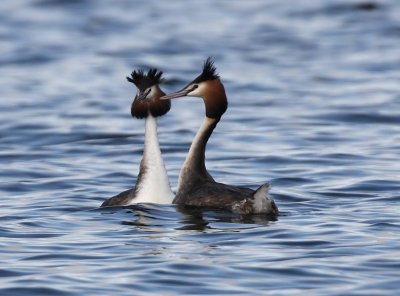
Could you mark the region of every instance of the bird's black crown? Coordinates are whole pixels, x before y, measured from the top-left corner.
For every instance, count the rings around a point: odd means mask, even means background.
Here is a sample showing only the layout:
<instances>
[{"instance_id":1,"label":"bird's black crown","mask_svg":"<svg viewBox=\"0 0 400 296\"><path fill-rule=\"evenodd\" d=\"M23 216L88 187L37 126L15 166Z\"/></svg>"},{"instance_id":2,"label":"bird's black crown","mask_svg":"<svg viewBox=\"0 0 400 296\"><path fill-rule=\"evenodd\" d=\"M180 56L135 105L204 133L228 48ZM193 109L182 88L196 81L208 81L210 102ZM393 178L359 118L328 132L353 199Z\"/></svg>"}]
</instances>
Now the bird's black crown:
<instances>
[{"instance_id":1,"label":"bird's black crown","mask_svg":"<svg viewBox=\"0 0 400 296\"><path fill-rule=\"evenodd\" d=\"M220 77L219 76L216 72L216 68L214 64L213 58L209 57L208 57L204 64L202 73L196 78L194 79L192 83L198 83L210 80L218 79Z\"/></svg>"},{"instance_id":2,"label":"bird's black crown","mask_svg":"<svg viewBox=\"0 0 400 296\"><path fill-rule=\"evenodd\" d=\"M126 77L128 81L133 83L138 87L140 91L143 91L150 87L154 85L160 84L162 81L162 71L158 71L156 68L152 68L148 70L147 74L146 75L142 69L136 70L131 73L131 77Z\"/></svg>"}]
</instances>

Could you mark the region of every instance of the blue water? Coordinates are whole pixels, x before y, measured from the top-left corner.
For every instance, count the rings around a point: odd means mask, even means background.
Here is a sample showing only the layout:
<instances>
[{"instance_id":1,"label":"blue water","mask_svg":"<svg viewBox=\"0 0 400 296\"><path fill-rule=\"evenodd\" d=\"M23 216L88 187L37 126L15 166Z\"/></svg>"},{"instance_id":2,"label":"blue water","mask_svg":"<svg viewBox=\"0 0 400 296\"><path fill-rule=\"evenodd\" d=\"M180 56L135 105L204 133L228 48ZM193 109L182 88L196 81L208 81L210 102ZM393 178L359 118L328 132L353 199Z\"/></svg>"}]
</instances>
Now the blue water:
<instances>
[{"instance_id":1,"label":"blue water","mask_svg":"<svg viewBox=\"0 0 400 296\"><path fill-rule=\"evenodd\" d=\"M400 292L400 3L396 0L378 1L262 1L183 1L9 0L0 3L0 295L173 295L177 294L280 295L395 295ZM144 122L130 117L130 105L136 89L124 79L135 67L158 67L165 72L164 90L169 93L182 87L199 73L204 59L213 55L229 97L229 108L212 136L207 151L207 165L214 178L221 182L254 188L268 180L272 185L271 194L282 212L276 220L269 220L263 216L243 217L217 211L182 211L173 206L146 205L124 208L98 209L106 198L134 186L142 151ZM180 167L204 113L203 103L197 97L174 101L171 111L159 121L160 140L172 185L175 190Z\"/></svg>"}]
</instances>

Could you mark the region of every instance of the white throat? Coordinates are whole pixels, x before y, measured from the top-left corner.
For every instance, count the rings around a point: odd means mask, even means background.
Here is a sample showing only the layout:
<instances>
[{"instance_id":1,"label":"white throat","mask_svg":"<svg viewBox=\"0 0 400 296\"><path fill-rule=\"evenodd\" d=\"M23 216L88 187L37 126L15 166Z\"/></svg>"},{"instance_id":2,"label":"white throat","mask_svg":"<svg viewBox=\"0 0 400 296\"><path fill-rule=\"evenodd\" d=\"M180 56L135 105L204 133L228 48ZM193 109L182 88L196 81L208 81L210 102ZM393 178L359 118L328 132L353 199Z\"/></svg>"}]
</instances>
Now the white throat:
<instances>
[{"instance_id":1,"label":"white throat","mask_svg":"<svg viewBox=\"0 0 400 296\"><path fill-rule=\"evenodd\" d=\"M141 181L137 186L136 197L131 201L134 203L152 203L171 204L174 197L173 191L172 193L167 173L161 153L157 132L157 119L150 115L145 119L145 136L144 151L141 166L145 167Z\"/></svg>"}]
</instances>

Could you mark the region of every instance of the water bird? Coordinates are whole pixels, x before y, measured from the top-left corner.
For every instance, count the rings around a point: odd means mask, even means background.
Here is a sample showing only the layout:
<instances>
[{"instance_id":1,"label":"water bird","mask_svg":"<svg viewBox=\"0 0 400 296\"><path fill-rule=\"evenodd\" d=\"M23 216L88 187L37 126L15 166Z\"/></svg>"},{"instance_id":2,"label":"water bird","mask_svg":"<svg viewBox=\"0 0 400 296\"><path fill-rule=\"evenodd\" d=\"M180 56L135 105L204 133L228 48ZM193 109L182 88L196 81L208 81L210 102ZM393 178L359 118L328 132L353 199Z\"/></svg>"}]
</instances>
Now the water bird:
<instances>
[{"instance_id":1,"label":"water bird","mask_svg":"<svg viewBox=\"0 0 400 296\"><path fill-rule=\"evenodd\" d=\"M205 105L205 117L192 143L179 175L177 193L172 203L185 206L219 208L242 214L270 214L274 215L278 214L278 209L275 203L268 195L270 185L266 183L260 186L256 191L249 188L234 186L216 182L207 170L205 164L205 155L206 145L214 129L227 109L228 105L225 89L216 70L213 59L209 58L204 62L203 70L201 74L188 84L180 91L161 97L162 100L168 100L188 96L201 97Z\"/></svg>"},{"instance_id":2,"label":"water bird","mask_svg":"<svg viewBox=\"0 0 400 296\"><path fill-rule=\"evenodd\" d=\"M131 108L131 115L139 119L145 119L145 136L143 156L140 164L140 168L135 187L108 199L102 203L101 207L121 205L127 205L139 203L153 203L168 204L172 203L174 195L171 189L167 173L162 156L159 144L157 130L157 118L164 115L170 110L171 104L169 100L159 100L165 93L160 89L159 85L162 80L162 72L155 69L149 69L146 75L143 70L132 71L131 77L127 77L128 81L136 85L137 89L137 93L133 101Z\"/></svg>"}]
</instances>

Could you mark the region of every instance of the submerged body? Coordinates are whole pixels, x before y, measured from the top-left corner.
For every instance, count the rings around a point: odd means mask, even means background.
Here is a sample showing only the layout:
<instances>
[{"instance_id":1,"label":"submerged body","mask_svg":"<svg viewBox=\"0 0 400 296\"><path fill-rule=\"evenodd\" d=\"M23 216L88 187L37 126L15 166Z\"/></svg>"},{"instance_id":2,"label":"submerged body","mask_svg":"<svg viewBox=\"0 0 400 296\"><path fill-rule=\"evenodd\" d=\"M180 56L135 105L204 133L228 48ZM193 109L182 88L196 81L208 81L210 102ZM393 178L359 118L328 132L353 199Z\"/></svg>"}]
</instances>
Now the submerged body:
<instances>
[{"instance_id":1,"label":"submerged body","mask_svg":"<svg viewBox=\"0 0 400 296\"><path fill-rule=\"evenodd\" d=\"M169 181L159 145L157 130L157 117L163 115L169 111L170 107L169 101L166 105L159 98L164 94L158 86L161 77L161 73L157 74L157 70L150 70L148 74L144 75L141 71L132 73L132 79L128 80L136 84L139 92L134 101L131 110L132 116L139 118L145 118L145 139L143 155L140 165L140 169L135 187L125 191L103 202L102 207L106 206L127 205L139 203L151 203L170 204L174 198L174 194L171 190Z\"/></svg>"},{"instance_id":2,"label":"submerged body","mask_svg":"<svg viewBox=\"0 0 400 296\"><path fill-rule=\"evenodd\" d=\"M162 97L162 99L171 99L186 96L195 96L202 97L204 101L206 109L206 116L197 133L192 143L189 151L180 173L177 192L175 197L172 203L186 206L219 208L242 214L270 214L274 215L278 214L278 209L275 203L268 195L269 184L265 183L256 190L248 188L234 186L216 182L208 172L205 165L205 153L206 145L214 129L217 125L221 117L227 108L227 100L224 87L215 72L215 68L212 61L209 59L205 62L202 74L191 82L181 91Z\"/></svg>"}]
</instances>

